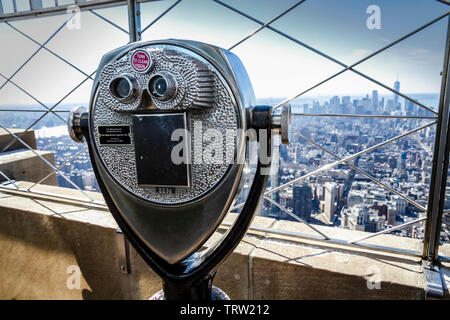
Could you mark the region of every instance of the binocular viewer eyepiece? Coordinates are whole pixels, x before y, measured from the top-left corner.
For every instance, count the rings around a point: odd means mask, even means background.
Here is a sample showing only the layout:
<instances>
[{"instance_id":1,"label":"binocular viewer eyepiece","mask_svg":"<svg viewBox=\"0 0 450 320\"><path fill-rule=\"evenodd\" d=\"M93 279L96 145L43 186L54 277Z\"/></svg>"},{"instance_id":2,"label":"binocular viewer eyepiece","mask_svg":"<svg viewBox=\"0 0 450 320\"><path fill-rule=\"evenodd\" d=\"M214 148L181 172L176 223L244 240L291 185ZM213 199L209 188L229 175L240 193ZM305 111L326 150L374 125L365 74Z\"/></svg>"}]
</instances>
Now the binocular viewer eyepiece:
<instances>
[{"instance_id":1,"label":"binocular viewer eyepiece","mask_svg":"<svg viewBox=\"0 0 450 320\"><path fill-rule=\"evenodd\" d=\"M88 113L79 108L72 111L68 120L69 133L75 141L88 143L92 166L108 207L125 235L148 264L163 278L164 292L167 299L211 299L210 284L216 268L237 245L245 233L260 202L267 180L264 170L270 167L273 133L280 135L283 143L288 143L291 118L289 105L275 111L270 106L256 106L253 90L246 71L238 57L229 51L207 44L184 40L165 40L129 44L106 54L101 61L93 86ZM250 156L249 131L254 132L255 140L268 150L266 160L258 155L247 198L235 222L218 244L205 251L198 251L217 229L225 216L235 204L241 192Z\"/></svg>"}]
</instances>

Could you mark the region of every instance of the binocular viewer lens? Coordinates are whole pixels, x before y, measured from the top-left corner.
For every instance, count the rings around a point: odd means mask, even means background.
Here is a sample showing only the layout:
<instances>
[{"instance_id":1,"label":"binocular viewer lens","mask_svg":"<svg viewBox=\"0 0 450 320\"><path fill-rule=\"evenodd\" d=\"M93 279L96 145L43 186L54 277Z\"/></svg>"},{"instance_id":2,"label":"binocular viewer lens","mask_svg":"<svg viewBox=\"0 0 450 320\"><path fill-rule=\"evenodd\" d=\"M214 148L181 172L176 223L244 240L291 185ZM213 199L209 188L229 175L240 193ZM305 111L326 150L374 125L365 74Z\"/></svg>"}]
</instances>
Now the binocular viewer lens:
<instances>
[{"instance_id":1,"label":"binocular viewer lens","mask_svg":"<svg viewBox=\"0 0 450 320\"><path fill-rule=\"evenodd\" d=\"M160 101L169 101L173 99L177 93L178 85L174 77L171 73L164 71L155 74L150 77L148 84L148 90L151 96L156 99Z\"/></svg>"},{"instance_id":2,"label":"binocular viewer lens","mask_svg":"<svg viewBox=\"0 0 450 320\"><path fill-rule=\"evenodd\" d=\"M160 101L171 101L176 95L178 86L174 77L169 72L160 72L150 77L147 89L152 97ZM132 103L138 98L139 92L139 85L137 80L134 76L125 74L116 77L112 79L109 85L109 90L112 96L113 96L119 101L123 103Z\"/></svg>"},{"instance_id":3,"label":"binocular viewer lens","mask_svg":"<svg viewBox=\"0 0 450 320\"><path fill-rule=\"evenodd\" d=\"M118 97L122 99L126 98L129 94L131 89L129 82L124 78L117 78L113 84L113 89L115 93Z\"/></svg>"},{"instance_id":4,"label":"binocular viewer lens","mask_svg":"<svg viewBox=\"0 0 450 320\"><path fill-rule=\"evenodd\" d=\"M150 93L154 96L159 97L163 97L165 94L167 90L167 83L165 79L160 75L156 75L151 79L149 83Z\"/></svg>"},{"instance_id":5,"label":"binocular viewer lens","mask_svg":"<svg viewBox=\"0 0 450 320\"><path fill-rule=\"evenodd\" d=\"M138 96L139 92L139 86L137 80L133 76L129 75L121 75L112 79L109 85L109 91L115 98L121 102L126 103L130 103L135 101Z\"/></svg>"}]
</instances>

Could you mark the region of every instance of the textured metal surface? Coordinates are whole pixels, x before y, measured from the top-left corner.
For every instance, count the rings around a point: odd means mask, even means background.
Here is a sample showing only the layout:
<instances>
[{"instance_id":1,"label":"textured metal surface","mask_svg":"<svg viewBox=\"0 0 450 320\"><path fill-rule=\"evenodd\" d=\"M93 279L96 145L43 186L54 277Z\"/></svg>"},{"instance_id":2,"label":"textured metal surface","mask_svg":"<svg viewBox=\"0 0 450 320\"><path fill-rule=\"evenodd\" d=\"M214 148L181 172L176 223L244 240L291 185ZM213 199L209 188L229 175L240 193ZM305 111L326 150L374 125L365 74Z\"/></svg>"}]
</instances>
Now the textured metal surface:
<instances>
[{"instance_id":1,"label":"textured metal surface","mask_svg":"<svg viewBox=\"0 0 450 320\"><path fill-rule=\"evenodd\" d=\"M80 106L76 106L69 115L68 119L67 120L67 124L69 135L75 142L81 143L86 141L85 137L82 134L80 127L80 123L82 115L86 110Z\"/></svg>"},{"instance_id":2,"label":"textured metal surface","mask_svg":"<svg viewBox=\"0 0 450 320\"><path fill-rule=\"evenodd\" d=\"M442 299L444 295L444 286L441 274L439 267L430 265L428 261L424 261L422 262L425 284L424 290L425 292L425 297L428 299Z\"/></svg>"},{"instance_id":3,"label":"textured metal surface","mask_svg":"<svg viewBox=\"0 0 450 320\"><path fill-rule=\"evenodd\" d=\"M107 169L116 180L129 191L142 198L161 204L180 203L192 200L214 188L226 173L230 166L229 162L211 163L198 161L205 149L223 149L222 159L226 159L231 149L235 155L236 140L221 141L211 141L203 138L201 145L194 140L194 135L201 131L203 136L207 130L212 129L219 131L224 138L230 130L235 131L240 128L239 121L239 112L231 90L214 67L195 54L188 55L187 51L182 54L176 54L175 48L167 47L163 48L152 45L147 48L155 64L149 73L135 73L129 62L132 51L118 59L109 63L101 70L97 95L91 110L94 128L103 125L132 125L132 117L130 112L147 112L171 110L191 110L188 114L188 129L191 133L192 188L177 188L173 194L161 193L154 187L146 187L138 185L136 174L135 147L132 139L132 144L127 146L116 146L100 145L98 130L93 129L93 140ZM144 107L139 107L141 99L129 104L125 104L112 97L109 91L109 83L112 78L124 73L133 74L138 81L142 92L147 86L149 78L154 74L163 71L167 71L174 75L178 83L178 89L176 97L170 101L159 101L155 99ZM198 125L201 121L201 130ZM200 109L197 113L194 109Z\"/></svg>"},{"instance_id":4,"label":"textured metal surface","mask_svg":"<svg viewBox=\"0 0 450 320\"><path fill-rule=\"evenodd\" d=\"M129 243L127 239L119 227L117 230L116 228L116 238L115 236L118 257L119 263L119 269L123 274L127 274L131 273L131 269L130 252Z\"/></svg>"},{"instance_id":5,"label":"textured metal surface","mask_svg":"<svg viewBox=\"0 0 450 320\"><path fill-rule=\"evenodd\" d=\"M272 117L272 126L277 132L280 135L282 144L287 145L290 143L291 138L291 132L292 134L291 127L292 117L291 108L290 104L287 104L282 107L281 113L274 110Z\"/></svg>"},{"instance_id":6,"label":"textured metal surface","mask_svg":"<svg viewBox=\"0 0 450 320\"><path fill-rule=\"evenodd\" d=\"M130 125L133 117L146 114L164 114L183 111L187 113L188 123L187 127L192 128L197 120L201 120L202 129L195 128L203 133L212 128L218 133L223 134L230 130L245 129L245 110L254 104L254 94L247 74L239 58L223 49L203 43L185 40L162 40L143 43L136 43L121 47L103 56L92 92L89 116L89 148L91 160L100 188L116 221L135 247L140 248L140 253L148 258L147 262L158 261L158 265L165 265L165 271L170 266L180 263L200 248L203 244L218 227L239 193L246 147L243 130L238 131L235 140L227 140L231 147L227 148L238 161L213 163L203 161L199 163L196 159L207 146L223 143L221 139L213 140L205 139L201 142L192 141L192 188L173 187L167 192L153 187L139 186L135 175L135 151L132 145L120 145L113 148L100 145L98 127L104 121L105 126L120 125ZM108 106L100 101L100 95L103 78L102 71L110 65L123 59L127 61L127 55L134 50L143 48L178 51L181 58L187 55L205 64L214 74L215 101L211 107L192 108L181 104L179 109L159 109L147 100L140 111L114 111ZM148 77L158 69L158 60L154 58L154 68L147 74L140 74L136 77ZM261 178L256 185L262 187ZM131 130L131 139L135 138ZM122 174L114 176L118 172Z\"/></svg>"}]
</instances>

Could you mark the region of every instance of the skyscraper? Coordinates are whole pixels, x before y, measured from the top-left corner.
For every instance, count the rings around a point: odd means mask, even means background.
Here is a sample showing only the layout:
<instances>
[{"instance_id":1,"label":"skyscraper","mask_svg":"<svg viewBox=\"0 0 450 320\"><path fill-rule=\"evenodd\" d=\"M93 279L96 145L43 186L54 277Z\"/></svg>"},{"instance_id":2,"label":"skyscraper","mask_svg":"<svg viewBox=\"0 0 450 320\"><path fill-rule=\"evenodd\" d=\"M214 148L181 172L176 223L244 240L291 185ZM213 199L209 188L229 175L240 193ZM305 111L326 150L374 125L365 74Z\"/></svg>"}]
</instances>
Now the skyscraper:
<instances>
[{"instance_id":1,"label":"skyscraper","mask_svg":"<svg viewBox=\"0 0 450 320\"><path fill-rule=\"evenodd\" d=\"M397 169L400 173L403 170L402 161L401 155L400 153L397 159Z\"/></svg>"},{"instance_id":2,"label":"skyscraper","mask_svg":"<svg viewBox=\"0 0 450 320\"><path fill-rule=\"evenodd\" d=\"M334 96L334 97L330 99L330 108L329 112L332 113L337 113L340 111L338 111L340 104L340 98L338 96Z\"/></svg>"},{"instance_id":3,"label":"skyscraper","mask_svg":"<svg viewBox=\"0 0 450 320\"><path fill-rule=\"evenodd\" d=\"M417 109L416 105L412 102L405 99L405 111L407 116L416 116L417 114Z\"/></svg>"},{"instance_id":4,"label":"skyscraper","mask_svg":"<svg viewBox=\"0 0 450 320\"><path fill-rule=\"evenodd\" d=\"M400 83L397 77L397 79L394 84L394 88L398 93L400 90ZM396 108L399 102L398 99L399 101L399 96L396 94L394 94L394 105Z\"/></svg>"},{"instance_id":5,"label":"skyscraper","mask_svg":"<svg viewBox=\"0 0 450 320\"><path fill-rule=\"evenodd\" d=\"M377 113L378 111L379 103L378 96L378 92L377 90L373 90L372 93L372 111L373 113Z\"/></svg>"},{"instance_id":6,"label":"skyscraper","mask_svg":"<svg viewBox=\"0 0 450 320\"><path fill-rule=\"evenodd\" d=\"M279 184L280 175L279 174L279 170L281 162L279 154L279 149L276 149L274 153L274 157L271 168L271 174L268 180L268 186L270 186L270 189L276 188ZM269 216L274 217L275 217L280 213L280 209L275 205L272 203L268 202L266 203L269 207L269 211L270 210ZM278 192L273 192L269 197L274 201L278 203L280 202L280 197Z\"/></svg>"},{"instance_id":7,"label":"skyscraper","mask_svg":"<svg viewBox=\"0 0 450 320\"><path fill-rule=\"evenodd\" d=\"M336 190L336 184L334 183L328 182L324 184L325 193L324 200L324 212L325 216L328 221L328 222L332 222L333 220L336 208L335 202L337 193Z\"/></svg>"},{"instance_id":8,"label":"skyscraper","mask_svg":"<svg viewBox=\"0 0 450 320\"><path fill-rule=\"evenodd\" d=\"M293 190L294 212L296 215L304 220L308 220L311 216L312 204L312 188L306 184L301 186L294 186Z\"/></svg>"}]
</instances>

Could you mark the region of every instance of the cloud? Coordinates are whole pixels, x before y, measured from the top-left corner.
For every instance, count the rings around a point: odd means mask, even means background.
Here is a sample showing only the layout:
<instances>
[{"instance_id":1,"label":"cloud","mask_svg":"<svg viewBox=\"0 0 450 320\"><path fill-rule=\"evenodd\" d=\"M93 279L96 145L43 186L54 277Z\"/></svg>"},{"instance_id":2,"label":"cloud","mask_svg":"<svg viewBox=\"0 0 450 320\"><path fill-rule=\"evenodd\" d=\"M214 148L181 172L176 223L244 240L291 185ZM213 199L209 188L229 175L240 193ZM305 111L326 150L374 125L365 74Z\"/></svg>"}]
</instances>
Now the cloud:
<instances>
[{"instance_id":1,"label":"cloud","mask_svg":"<svg viewBox=\"0 0 450 320\"><path fill-rule=\"evenodd\" d=\"M418 56L429 55L430 53L431 52L427 49L423 48L411 48L408 53L411 55Z\"/></svg>"},{"instance_id":2,"label":"cloud","mask_svg":"<svg viewBox=\"0 0 450 320\"><path fill-rule=\"evenodd\" d=\"M366 49L355 49L351 54L346 57L346 60L353 62L355 62L365 57L371 53L372 52Z\"/></svg>"}]
</instances>

